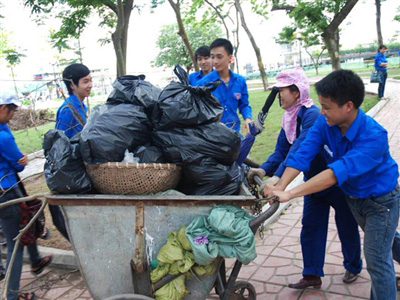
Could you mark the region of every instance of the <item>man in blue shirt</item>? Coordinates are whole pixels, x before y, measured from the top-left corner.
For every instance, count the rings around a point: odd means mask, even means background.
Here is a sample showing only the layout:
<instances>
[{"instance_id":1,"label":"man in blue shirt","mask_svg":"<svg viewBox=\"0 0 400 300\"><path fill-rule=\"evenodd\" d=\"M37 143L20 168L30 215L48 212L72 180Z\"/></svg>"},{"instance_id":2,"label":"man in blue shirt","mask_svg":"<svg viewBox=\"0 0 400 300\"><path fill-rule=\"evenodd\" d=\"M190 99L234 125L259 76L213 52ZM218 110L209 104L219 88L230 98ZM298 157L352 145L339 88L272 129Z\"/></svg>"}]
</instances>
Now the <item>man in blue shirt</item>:
<instances>
[{"instance_id":1,"label":"man in blue shirt","mask_svg":"<svg viewBox=\"0 0 400 300\"><path fill-rule=\"evenodd\" d=\"M64 131L66 136L70 139L78 133L81 132L86 122L88 110L84 103L84 99L89 96L92 88L92 80L89 69L84 64L72 64L65 68L62 75L65 84L68 90L69 96L57 111L55 129L62 130ZM55 205L48 205L52 216L53 223L63 236L67 239L69 239L64 219L59 207Z\"/></svg>"},{"instance_id":2,"label":"man in blue shirt","mask_svg":"<svg viewBox=\"0 0 400 300\"><path fill-rule=\"evenodd\" d=\"M274 186L266 186L263 191L264 196L277 195L282 203L291 199L321 191L337 184L346 195L347 202L357 222L364 232L364 253L372 283L370 299L396 299L396 279L394 270L393 259L400 262L400 235L396 232L399 216L399 205L400 193L398 185L398 167L390 154L388 142L387 131L374 120L368 116L359 108L363 100L365 90L363 82L358 75L348 70L339 70L331 73L316 84L316 88L321 106L321 116L316 121L296 153L291 154L288 158L285 171L278 183ZM305 172L309 169L311 160L322 150L328 163L328 169L321 172L306 182L288 191L284 191L287 186L301 171Z\"/></svg>"},{"instance_id":3,"label":"man in blue shirt","mask_svg":"<svg viewBox=\"0 0 400 300\"><path fill-rule=\"evenodd\" d=\"M188 76L190 85L195 86L197 82L212 71L212 60L210 56L210 52L209 47L205 46L203 46L198 48L195 52L195 58L201 70L197 72L192 73Z\"/></svg>"},{"instance_id":4,"label":"man in blue shirt","mask_svg":"<svg viewBox=\"0 0 400 300\"><path fill-rule=\"evenodd\" d=\"M24 197L19 185L17 173L23 171L28 162L28 157L19 150L11 131L7 124L13 118L14 114L18 107L17 97L6 92L1 92L0 99L0 203L4 203L16 199ZM0 209L0 220L7 243L7 272L10 273L9 282L7 293L7 299L13 300L20 299L34 299L36 295L32 292L24 293L19 293L19 289L22 269L23 265L23 253L24 247L20 243L16 249L16 241L14 240L19 233L21 217L18 204L13 204ZM31 245L27 246L32 266L31 271L35 274L39 274L51 263L52 259L51 254L42 258L39 253L36 242ZM15 255L11 271L9 270L10 260L13 254Z\"/></svg>"},{"instance_id":5,"label":"man in blue shirt","mask_svg":"<svg viewBox=\"0 0 400 300\"><path fill-rule=\"evenodd\" d=\"M250 132L248 125L251 121L252 115L252 111L249 103L247 85L245 79L241 76L232 72L229 67L233 59L233 47L229 40L221 38L218 39L214 40L210 46L211 57L213 61L214 70L209 74L196 83L197 86L203 86L210 82L220 81L222 82L212 94L219 100L224 109L223 115L221 121L224 124L228 127L238 132L240 131L240 120L237 112L238 108L243 117L244 121L243 129L247 129L245 135Z\"/></svg>"}]
</instances>

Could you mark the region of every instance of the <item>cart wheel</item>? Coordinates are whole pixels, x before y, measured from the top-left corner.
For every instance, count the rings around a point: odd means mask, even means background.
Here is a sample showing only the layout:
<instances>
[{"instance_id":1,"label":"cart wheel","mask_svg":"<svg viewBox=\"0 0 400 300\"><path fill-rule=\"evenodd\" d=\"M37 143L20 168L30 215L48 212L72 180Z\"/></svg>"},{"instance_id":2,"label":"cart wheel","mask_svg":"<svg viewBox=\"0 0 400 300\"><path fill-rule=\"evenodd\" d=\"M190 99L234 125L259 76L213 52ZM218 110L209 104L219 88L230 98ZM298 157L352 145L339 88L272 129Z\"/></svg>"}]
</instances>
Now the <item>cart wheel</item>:
<instances>
[{"instance_id":1,"label":"cart wheel","mask_svg":"<svg viewBox=\"0 0 400 300\"><path fill-rule=\"evenodd\" d=\"M229 299L236 300L256 300L257 296L256 295L256 291L253 285L246 281L237 281L234 285L230 294Z\"/></svg>"}]
</instances>

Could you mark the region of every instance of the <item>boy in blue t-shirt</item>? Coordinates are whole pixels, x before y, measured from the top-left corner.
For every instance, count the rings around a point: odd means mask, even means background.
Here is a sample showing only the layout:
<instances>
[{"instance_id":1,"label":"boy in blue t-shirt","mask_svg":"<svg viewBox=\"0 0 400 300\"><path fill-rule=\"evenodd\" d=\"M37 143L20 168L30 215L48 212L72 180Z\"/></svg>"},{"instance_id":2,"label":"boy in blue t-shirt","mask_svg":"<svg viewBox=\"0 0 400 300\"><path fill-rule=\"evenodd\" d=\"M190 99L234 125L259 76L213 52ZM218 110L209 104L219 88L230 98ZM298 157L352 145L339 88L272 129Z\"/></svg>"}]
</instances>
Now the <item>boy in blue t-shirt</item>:
<instances>
[{"instance_id":1,"label":"boy in blue t-shirt","mask_svg":"<svg viewBox=\"0 0 400 300\"><path fill-rule=\"evenodd\" d=\"M252 111L249 103L247 85L245 79L241 76L231 71L229 67L233 59L233 47L230 41L219 37L218 39L214 40L210 46L211 57L213 61L214 70L195 84L198 86L203 86L210 82L221 81L222 83L212 93L219 101L224 109L221 122L230 128L238 132L240 131L240 121L237 111L238 109L242 115L244 120L244 124L242 129L246 129L245 135L250 132L248 125L251 121L252 115Z\"/></svg>"},{"instance_id":2,"label":"boy in blue t-shirt","mask_svg":"<svg viewBox=\"0 0 400 300\"><path fill-rule=\"evenodd\" d=\"M364 85L360 77L351 71L347 70L337 70L328 75L315 85L321 106L321 115L316 121L297 151L288 157L284 174L275 186L266 186L263 191L264 196L277 195L282 203L290 199L318 192L335 185L339 186L346 195L347 202L358 224L364 232L364 253L368 271L372 281L370 299L397 299L396 282L393 259L400 263L400 236L396 231L399 219L399 208L400 192L398 184L398 166L390 154L387 131L373 119L367 115L359 108L364 98ZM306 182L288 191L284 191L290 182L302 171L307 171L310 167L310 162L322 150L329 167Z\"/></svg>"},{"instance_id":3,"label":"boy in blue t-shirt","mask_svg":"<svg viewBox=\"0 0 400 300\"><path fill-rule=\"evenodd\" d=\"M201 70L200 71L191 73L188 77L190 85L195 86L197 82L212 71L212 60L210 55L210 51L208 46L200 46L195 52L195 58Z\"/></svg>"}]
</instances>

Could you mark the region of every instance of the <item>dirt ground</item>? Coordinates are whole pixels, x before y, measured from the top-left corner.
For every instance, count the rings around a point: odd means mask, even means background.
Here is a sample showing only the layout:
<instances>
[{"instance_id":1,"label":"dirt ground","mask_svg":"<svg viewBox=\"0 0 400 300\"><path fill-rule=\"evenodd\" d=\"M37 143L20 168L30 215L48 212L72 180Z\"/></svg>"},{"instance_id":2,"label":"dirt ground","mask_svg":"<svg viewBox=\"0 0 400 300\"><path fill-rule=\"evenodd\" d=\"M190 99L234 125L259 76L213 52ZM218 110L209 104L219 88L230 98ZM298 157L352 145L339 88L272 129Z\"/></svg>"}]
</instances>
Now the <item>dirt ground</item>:
<instances>
[{"instance_id":1,"label":"dirt ground","mask_svg":"<svg viewBox=\"0 0 400 300\"><path fill-rule=\"evenodd\" d=\"M50 238L47 240L39 239L37 240L39 245L49 247L67 250L71 250L72 249L70 244L58 231L53 224L49 209L46 206L45 210L46 226L50 231ZM31 195L39 193L45 193L50 192L46 184L45 178L43 174L40 175L37 175L28 179L24 180L24 185L26 189L28 194Z\"/></svg>"},{"instance_id":2,"label":"dirt ground","mask_svg":"<svg viewBox=\"0 0 400 300\"><path fill-rule=\"evenodd\" d=\"M9 125L12 130L19 130L32 127L41 125L47 123L52 120L54 120L54 114L48 109L32 110L34 109L18 109L13 118L10 122Z\"/></svg>"}]
</instances>

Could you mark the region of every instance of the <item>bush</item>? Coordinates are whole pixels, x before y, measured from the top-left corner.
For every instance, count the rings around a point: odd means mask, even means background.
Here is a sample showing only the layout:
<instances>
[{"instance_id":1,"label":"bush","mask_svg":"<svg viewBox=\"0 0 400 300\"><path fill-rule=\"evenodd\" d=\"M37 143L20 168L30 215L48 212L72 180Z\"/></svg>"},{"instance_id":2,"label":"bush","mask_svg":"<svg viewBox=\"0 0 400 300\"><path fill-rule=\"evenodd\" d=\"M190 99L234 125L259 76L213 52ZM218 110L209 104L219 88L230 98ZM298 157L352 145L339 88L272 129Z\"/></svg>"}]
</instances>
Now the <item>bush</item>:
<instances>
[{"instance_id":1,"label":"bush","mask_svg":"<svg viewBox=\"0 0 400 300\"><path fill-rule=\"evenodd\" d=\"M38 110L19 108L15 114L13 118L9 123L11 130L19 130L41 125L47 123L54 118L54 114L51 110L47 109L42 109Z\"/></svg>"}]
</instances>

